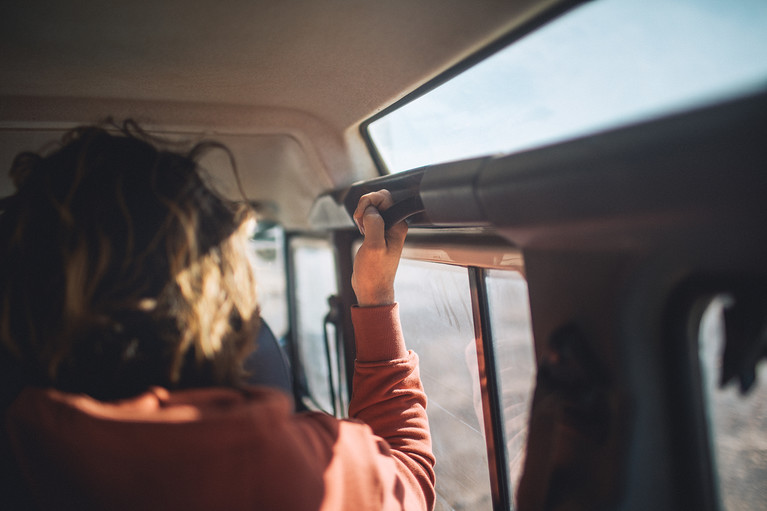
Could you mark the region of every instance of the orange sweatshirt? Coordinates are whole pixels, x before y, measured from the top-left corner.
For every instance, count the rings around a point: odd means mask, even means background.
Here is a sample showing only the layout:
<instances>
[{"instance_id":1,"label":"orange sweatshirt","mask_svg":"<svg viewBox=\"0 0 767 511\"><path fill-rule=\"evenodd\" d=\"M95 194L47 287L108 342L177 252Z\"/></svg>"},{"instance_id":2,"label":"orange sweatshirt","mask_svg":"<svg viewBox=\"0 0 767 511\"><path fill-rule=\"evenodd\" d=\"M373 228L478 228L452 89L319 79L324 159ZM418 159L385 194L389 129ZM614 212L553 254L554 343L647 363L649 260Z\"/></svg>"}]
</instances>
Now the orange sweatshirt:
<instances>
[{"instance_id":1,"label":"orange sweatshirt","mask_svg":"<svg viewBox=\"0 0 767 511\"><path fill-rule=\"evenodd\" d=\"M432 509L434 500L434 463L425 408L427 402L418 375L417 356L404 348L397 306L354 309L352 313L358 348L349 420L339 420L322 413L293 414L290 399L279 391L261 387L239 390L216 388L177 391L155 388L135 398L109 403L50 389L25 389L7 412L7 430L17 461L37 501L46 509L276 510L411 510Z\"/></svg>"}]
</instances>

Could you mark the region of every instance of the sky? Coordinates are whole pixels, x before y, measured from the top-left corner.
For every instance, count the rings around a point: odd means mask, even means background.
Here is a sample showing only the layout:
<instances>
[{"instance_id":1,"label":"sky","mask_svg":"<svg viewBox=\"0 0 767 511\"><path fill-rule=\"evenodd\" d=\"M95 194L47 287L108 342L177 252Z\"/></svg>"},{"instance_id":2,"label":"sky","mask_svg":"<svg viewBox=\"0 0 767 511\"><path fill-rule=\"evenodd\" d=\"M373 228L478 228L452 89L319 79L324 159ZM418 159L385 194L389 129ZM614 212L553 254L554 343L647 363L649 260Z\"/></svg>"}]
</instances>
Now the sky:
<instances>
[{"instance_id":1,"label":"sky","mask_svg":"<svg viewBox=\"0 0 767 511\"><path fill-rule=\"evenodd\" d=\"M533 148L707 104L767 87L767 0L600 0L583 5L521 39L462 74L370 125L370 133L391 172L395 172L435 163L488 154L507 153Z\"/></svg>"}]
</instances>

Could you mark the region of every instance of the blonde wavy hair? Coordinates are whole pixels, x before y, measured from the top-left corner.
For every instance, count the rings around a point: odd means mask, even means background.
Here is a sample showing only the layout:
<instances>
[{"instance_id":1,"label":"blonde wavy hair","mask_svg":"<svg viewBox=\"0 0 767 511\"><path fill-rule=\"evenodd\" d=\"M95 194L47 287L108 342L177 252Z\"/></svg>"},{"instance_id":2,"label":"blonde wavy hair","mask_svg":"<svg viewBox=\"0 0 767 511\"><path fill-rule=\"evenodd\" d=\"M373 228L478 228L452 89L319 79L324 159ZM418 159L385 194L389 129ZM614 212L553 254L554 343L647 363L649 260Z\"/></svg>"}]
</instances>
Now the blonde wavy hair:
<instances>
[{"instance_id":1,"label":"blonde wavy hair","mask_svg":"<svg viewBox=\"0 0 767 511\"><path fill-rule=\"evenodd\" d=\"M137 394L154 385L176 388L222 385L237 386L243 380L243 360L253 350L259 320L254 271L247 240L255 218L249 208L224 199L204 183L196 160L210 148L223 148L217 143L201 143L182 153L170 150L129 122L115 129L83 126L65 136L59 148L45 155L26 153L17 155L10 172L18 191L0 201L0 357L24 385L46 385L72 392L84 392L100 399L117 399Z\"/></svg>"}]
</instances>

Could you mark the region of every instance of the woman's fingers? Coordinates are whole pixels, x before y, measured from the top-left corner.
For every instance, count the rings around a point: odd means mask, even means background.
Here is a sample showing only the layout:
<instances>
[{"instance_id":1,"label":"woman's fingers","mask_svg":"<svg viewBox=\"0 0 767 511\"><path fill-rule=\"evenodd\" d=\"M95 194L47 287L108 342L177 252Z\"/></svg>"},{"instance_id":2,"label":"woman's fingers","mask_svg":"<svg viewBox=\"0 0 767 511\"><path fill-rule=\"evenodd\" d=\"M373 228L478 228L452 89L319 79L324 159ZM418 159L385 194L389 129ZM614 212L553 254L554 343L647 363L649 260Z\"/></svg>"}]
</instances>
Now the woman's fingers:
<instances>
[{"instance_id":1,"label":"woman's fingers","mask_svg":"<svg viewBox=\"0 0 767 511\"><path fill-rule=\"evenodd\" d=\"M375 207L376 213L380 211L384 211L394 204L391 194L388 190L381 190L369 193L362 196L359 201L356 209L353 215L354 220L362 235L366 234L365 226L363 221L366 210L371 206ZM370 216L374 214L369 211Z\"/></svg>"},{"instance_id":2,"label":"woman's fingers","mask_svg":"<svg viewBox=\"0 0 767 511\"><path fill-rule=\"evenodd\" d=\"M361 232L365 235L365 240L369 246L379 246L385 243L385 223L378 209L372 205L368 205L362 213L362 228Z\"/></svg>"}]
</instances>

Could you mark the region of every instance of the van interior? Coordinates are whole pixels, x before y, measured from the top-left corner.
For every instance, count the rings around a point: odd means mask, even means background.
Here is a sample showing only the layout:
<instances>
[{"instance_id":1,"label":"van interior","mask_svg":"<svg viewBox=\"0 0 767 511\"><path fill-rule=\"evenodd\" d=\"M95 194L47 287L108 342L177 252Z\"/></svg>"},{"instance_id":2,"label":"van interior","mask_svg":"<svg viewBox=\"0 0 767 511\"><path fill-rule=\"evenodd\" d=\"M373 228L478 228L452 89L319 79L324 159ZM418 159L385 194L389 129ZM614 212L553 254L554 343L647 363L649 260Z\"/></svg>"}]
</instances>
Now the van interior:
<instances>
[{"instance_id":1,"label":"van interior","mask_svg":"<svg viewBox=\"0 0 767 511\"><path fill-rule=\"evenodd\" d=\"M250 201L260 216L252 246L258 261L262 313L287 372L278 378L294 396L297 409L322 410L343 418L352 389L353 333L348 308L356 302L350 283L353 256L361 240L350 216L361 194L386 188L396 200L386 222L408 221L410 228L396 289L408 345L420 354L437 465L437 510L551 510L730 510L763 509L767 502L767 202L767 4L761 1L499 0L344 1L340 0L177 0L128 2L25 0L0 5L0 160L5 170L19 151L39 151L77 125L133 119L152 135L182 141L215 140L227 145L236 160L236 175L224 153L211 153L204 162L213 186L229 197ZM14 192L8 170L0 174L0 197Z\"/></svg>"}]
</instances>

